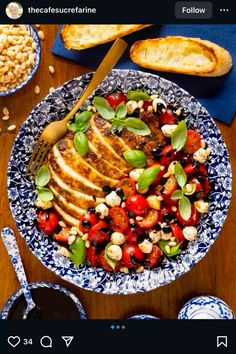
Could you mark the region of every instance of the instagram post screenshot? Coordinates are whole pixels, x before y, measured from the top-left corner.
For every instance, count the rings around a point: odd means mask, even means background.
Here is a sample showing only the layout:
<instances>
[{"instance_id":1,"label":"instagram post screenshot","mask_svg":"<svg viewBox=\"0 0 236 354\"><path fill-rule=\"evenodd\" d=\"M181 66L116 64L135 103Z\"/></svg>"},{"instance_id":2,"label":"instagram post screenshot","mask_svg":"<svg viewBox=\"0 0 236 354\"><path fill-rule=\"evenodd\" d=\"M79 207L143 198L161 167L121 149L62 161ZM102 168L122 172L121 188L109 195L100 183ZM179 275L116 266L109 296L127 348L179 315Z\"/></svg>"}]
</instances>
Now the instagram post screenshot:
<instances>
[{"instance_id":1,"label":"instagram post screenshot","mask_svg":"<svg viewBox=\"0 0 236 354\"><path fill-rule=\"evenodd\" d=\"M236 184L236 4L226 1L173 1L142 3L109 3L105 1L2 0L0 6L0 353L76 353L80 350L109 352L113 350L142 352L164 350L168 354L180 349L183 354L195 350L204 354L236 353Z\"/></svg>"}]
</instances>

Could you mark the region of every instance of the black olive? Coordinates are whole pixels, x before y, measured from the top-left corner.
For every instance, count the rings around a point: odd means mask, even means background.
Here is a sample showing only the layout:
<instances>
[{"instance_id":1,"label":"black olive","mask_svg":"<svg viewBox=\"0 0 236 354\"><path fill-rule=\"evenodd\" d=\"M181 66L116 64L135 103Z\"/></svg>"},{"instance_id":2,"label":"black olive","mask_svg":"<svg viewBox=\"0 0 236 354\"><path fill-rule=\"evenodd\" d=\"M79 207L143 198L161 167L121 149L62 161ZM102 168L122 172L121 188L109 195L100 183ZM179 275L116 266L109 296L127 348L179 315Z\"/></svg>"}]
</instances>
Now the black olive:
<instances>
[{"instance_id":1,"label":"black olive","mask_svg":"<svg viewBox=\"0 0 236 354\"><path fill-rule=\"evenodd\" d=\"M130 216L131 218L135 216L135 215L132 211L128 211L129 218Z\"/></svg>"},{"instance_id":2,"label":"black olive","mask_svg":"<svg viewBox=\"0 0 236 354\"><path fill-rule=\"evenodd\" d=\"M82 221L82 226L89 229L91 227L91 223L87 220L83 220L85 221Z\"/></svg>"},{"instance_id":3,"label":"black olive","mask_svg":"<svg viewBox=\"0 0 236 354\"><path fill-rule=\"evenodd\" d=\"M153 230L160 231L161 230L161 226L159 224L155 224L152 228Z\"/></svg>"},{"instance_id":4,"label":"black olive","mask_svg":"<svg viewBox=\"0 0 236 354\"><path fill-rule=\"evenodd\" d=\"M133 117L139 118L140 113L140 109L138 108L137 107L131 115Z\"/></svg>"},{"instance_id":5,"label":"black olive","mask_svg":"<svg viewBox=\"0 0 236 354\"><path fill-rule=\"evenodd\" d=\"M202 191L201 191L197 193L196 192L195 199L198 200L206 198L206 193Z\"/></svg>"},{"instance_id":6,"label":"black olive","mask_svg":"<svg viewBox=\"0 0 236 354\"><path fill-rule=\"evenodd\" d=\"M168 214L163 215L163 218L165 222L169 223L174 217L171 213L166 213Z\"/></svg>"},{"instance_id":7,"label":"black olive","mask_svg":"<svg viewBox=\"0 0 236 354\"><path fill-rule=\"evenodd\" d=\"M116 190L116 194L122 199L124 197L124 193L122 188L117 188Z\"/></svg>"},{"instance_id":8,"label":"black olive","mask_svg":"<svg viewBox=\"0 0 236 354\"><path fill-rule=\"evenodd\" d=\"M95 213L95 208L93 207L89 207L88 210L90 213Z\"/></svg>"},{"instance_id":9,"label":"black olive","mask_svg":"<svg viewBox=\"0 0 236 354\"><path fill-rule=\"evenodd\" d=\"M168 224L166 227L165 225L162 229L162 231L166 234L171 232L172 230L170 226Z\"/></svg>"},{"instance_id":10,"label":"black olive","mask_svg":"<svg viewBox=\"0 0 236 354\"><path fill-rule=\"evenodd\" d=\"M104 221L109 222L111 221L111 217L109 216L105 216L104 219Z\"/></svg>"},{"instance_id":11,"label":"black olive","mask_svg":"<svg viewBox=\"0 0 236 354\"><path fill-rule=\"evenodd\" d=\"M136 266L140 264L141 263L137 260L136 259L134 255L131 255L130 258L133 265Z\"/></svg>"},{"instance_id":12,"label":"black olive","mask_svg":"<svg viewBox=\"0 0 236 354\"><path fill-rule=\"evenodd\" d=\"M94 241L92 241L91 244L92 246L97 248L99 244L98 242Z\"/></svg>"},{"instance_id":13,"label":"black olive","mask_svg":"<svg viewBox=\"0 0 236 354\"><path fill-rule=\"evenodd\" d=\"M61 232L62 228L59 224L53 232L53 233L57 233L56 234Z\"/></svg>"},{"instance_id":14,"label":"black olive","mask_svg":"<svg viewBox=\"0 0 236 354\"><path fill-rule=\"evenodd\" d=\"M111 193L113 189L108 185L104 185L102 188L103 192L106 194L107 194Z\"/></svg>"},{"instance_id":15,"label":"black olive","mask_svg":"<svg viewBox=\"0 0 236 354\"><path fill-rule=\"evenodd\" d=\"M159 145L155 148L151 150L153 151L151 151L155 159L159 159L160 157L160 155L163 149L163 145Z\"/></svg>"},{"instance_id":16,"label":"black olive","mask_svg":"<svg viewBox=\"0 0 236 354\"><path fill-rule=\"evenodd\" d=\"M99 228L99 231L101 231L105 233L109 232L109 229L107 228Z\"/></svg>"},{"instance_id":17,"label":"black olive","mask_svg":"<svg viewBox=\"0 0 236 354\"><path fill-rule=\"evenodd\" d=\"M139 235L137 238L137 240L138 244L142 243L145 239L145 235Z\"/></svg>"}]
</instances>

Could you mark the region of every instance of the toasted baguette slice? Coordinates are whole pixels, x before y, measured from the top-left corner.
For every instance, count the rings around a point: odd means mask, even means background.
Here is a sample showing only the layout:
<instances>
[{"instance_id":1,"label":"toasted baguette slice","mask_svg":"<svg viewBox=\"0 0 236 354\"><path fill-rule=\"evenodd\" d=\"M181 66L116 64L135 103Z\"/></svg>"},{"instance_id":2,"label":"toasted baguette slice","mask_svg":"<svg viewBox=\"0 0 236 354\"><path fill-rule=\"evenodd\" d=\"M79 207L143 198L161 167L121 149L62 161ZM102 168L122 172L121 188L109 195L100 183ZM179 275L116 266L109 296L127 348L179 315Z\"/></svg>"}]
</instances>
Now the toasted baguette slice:
<instances>
[{"instance_id":1,"label":"toasted baguette slice","mask_svg":"<svg viewBox=\"0 0 236 354\"><path fill-rule=\"evenodd\" d=\"M131 59L137 64L142 67L166 72L180 73L189 75L206 76L210 76L214 77L223 75L229 72L232 66L232 59L228 51L218 45L207 40L203 40L199 38L193 38L169 36L165 38L159 38L143 40L135 42L131 48L130 53Z\"/></svg>"},{"instance_id":2,"label":"toasted baguette slice","mask_svg":"<svg viewBox=\"0 0 236 354\"><path fill-rule=\"evenodd\" d=\"M64 25L61 33L61 37L64 44L67 49L75 49L79 50L89 48L101 44L112 41L118 38L122 37L131 33L152 25L123 25L115 24L103 25L105 24L98 25L90 24L88 25Z\"/></svg>"}]
</instances>

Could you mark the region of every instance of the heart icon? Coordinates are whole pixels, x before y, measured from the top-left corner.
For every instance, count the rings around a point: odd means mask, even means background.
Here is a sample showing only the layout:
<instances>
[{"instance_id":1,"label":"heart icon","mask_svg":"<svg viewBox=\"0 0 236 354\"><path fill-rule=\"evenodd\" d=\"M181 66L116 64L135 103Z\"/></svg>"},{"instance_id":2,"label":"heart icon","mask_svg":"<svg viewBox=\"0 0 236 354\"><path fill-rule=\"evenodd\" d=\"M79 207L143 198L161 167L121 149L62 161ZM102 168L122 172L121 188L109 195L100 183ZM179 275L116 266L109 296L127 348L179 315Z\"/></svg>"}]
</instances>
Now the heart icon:
<instances>
[{"instance_id":1,"label":"heart icon","mask_svg":"<svg viewBox=\"0 0 236 354\"><path fill-rule=\"evenodd\" d=\"M9 344L13 347L16 347L18 344L19 346L19 344L21 340L19 336L9 336L7 340Z\"/></svg>"}]
</instances>

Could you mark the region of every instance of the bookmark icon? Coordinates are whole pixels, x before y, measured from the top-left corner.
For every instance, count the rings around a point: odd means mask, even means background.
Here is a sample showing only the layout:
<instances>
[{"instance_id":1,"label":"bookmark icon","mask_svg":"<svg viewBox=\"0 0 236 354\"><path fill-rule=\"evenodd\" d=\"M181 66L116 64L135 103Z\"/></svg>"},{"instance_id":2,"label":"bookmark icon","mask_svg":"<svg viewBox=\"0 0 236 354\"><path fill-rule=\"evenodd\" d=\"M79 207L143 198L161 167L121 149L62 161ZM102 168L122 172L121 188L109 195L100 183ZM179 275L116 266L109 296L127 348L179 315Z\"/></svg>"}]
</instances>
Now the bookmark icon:
<instances>
[{"instance_id":1,"label":"bookmark icon","mask_svg":"<svg viewBox=\"0 0 236 354\"><path fill-rule=\"evenodd\" d=\"M74 338L74 336L62 336L61 338L64 340L67 348L69 347Z\"/></svg>"}]
</instances>

